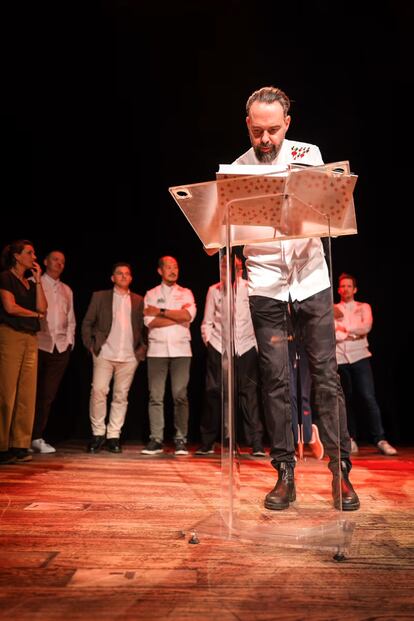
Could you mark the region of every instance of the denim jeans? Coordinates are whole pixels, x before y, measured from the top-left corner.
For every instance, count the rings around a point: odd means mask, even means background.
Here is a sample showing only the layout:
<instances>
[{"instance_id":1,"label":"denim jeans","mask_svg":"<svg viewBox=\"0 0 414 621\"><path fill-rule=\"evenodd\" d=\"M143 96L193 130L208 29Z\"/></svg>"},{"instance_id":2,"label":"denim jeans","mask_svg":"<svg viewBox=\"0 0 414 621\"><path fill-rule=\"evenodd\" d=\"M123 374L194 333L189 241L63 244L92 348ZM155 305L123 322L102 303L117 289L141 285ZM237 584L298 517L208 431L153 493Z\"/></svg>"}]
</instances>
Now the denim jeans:
<instances>
[{"instance_id":1,"label":"denim jeans","mask_svg":"<svg viewBox=\"0 0 414 621\"><path fill-rule=\"evenodd\" d=\"M351 437L356 438L356 425L355 412L353 406L353 398L354 392L358 394L363 401L368 415L369 425L369 433L374 443L376 444L385 437L382 422L380 409L375 394L374 382L370 358L365 358L351 364L342 364L338 366L346 402L349 430Z\"/></svg>"}]
</instances>

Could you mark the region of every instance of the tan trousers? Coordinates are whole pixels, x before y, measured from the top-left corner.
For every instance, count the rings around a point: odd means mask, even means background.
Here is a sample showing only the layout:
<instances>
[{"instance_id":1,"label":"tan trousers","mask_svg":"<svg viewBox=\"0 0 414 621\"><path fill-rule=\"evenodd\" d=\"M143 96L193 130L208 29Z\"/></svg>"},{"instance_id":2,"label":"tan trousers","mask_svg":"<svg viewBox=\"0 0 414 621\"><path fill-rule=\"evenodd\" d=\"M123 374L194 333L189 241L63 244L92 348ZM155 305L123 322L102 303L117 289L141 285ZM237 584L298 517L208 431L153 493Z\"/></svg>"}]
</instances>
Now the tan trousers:
<instances>
[{"instance_id":1,"label":"tan trousers","mask_svg":"<svg viewBox=\"0 0 414 621\"><path fill-rule=\"evenodd\" d=\"M35 408L37 365L37 354L38 348L36 335L17 331L4 324L0 324L0 451L7 451L10 447L21 448L26 448L30 447Z\"/></svg>"},{"instance_id":2,"label":"tan trousers","mask_svg":"<svg viewBox=\"0 0 414 621\"><path fill-rule=\"evenodd\" d=\"M125 420L128 404L128 395L138 364L136 360L129 362L118 362L106 360L101 357L93 356L93 376L92 387L90 397L90 419L93 436L105 436L109 439L114 438L119 438ZM110 388L110 383L113 378L112 397L108 422L106 426L105 420L107 413L107 398Z\"/></svg>"}]
</instances>

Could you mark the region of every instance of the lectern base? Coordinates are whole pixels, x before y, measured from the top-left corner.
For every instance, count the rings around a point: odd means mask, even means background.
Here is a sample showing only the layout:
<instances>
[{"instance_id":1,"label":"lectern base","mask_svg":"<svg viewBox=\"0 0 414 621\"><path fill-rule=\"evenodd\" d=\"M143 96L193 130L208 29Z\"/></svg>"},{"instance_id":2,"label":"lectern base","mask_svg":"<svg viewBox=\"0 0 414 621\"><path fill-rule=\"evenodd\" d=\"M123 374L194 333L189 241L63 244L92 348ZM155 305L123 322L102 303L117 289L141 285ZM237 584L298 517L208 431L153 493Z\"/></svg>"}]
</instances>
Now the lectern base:
<instances>
[{"instance_id":1,"label":"lectern base","mask_svg":"<svg viewBox=\"0 0 414 621\"><path fill-rule=\"evenodd\" d=\"M226 516L216 512L200 521L188 530L188 543L202 543L209 539L224 540L240 540L255 541L272 545L295 548L312 549L334 553L335 560L344 560L349 552L356 523L340 518L331 521L317 522L307 527L297 528L295 524L281 524L264 512L258 519L247 522L237 517L232 518L233 525L230 527Z\"/></svg>"}]
</instances>

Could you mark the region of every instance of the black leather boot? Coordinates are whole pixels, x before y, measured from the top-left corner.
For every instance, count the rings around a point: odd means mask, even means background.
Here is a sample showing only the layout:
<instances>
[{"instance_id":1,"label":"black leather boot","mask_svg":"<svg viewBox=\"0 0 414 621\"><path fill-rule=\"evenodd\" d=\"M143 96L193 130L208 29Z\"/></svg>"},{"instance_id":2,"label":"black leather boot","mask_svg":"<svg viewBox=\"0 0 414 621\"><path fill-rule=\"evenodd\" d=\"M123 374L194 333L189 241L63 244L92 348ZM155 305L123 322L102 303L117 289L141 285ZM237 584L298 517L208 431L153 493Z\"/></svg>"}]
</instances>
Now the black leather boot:
<instances>
[{"instance_id":1,"label":"black leather boot","mask_svg":"<svg viewBox=\"0 0 414 621\"><path fill-rule=\"evenodd\" d=\"M347 466L345 462L341 460L340 475L337 471L333 473L332 490L335 508L339 510L341 506L340 489L342 494L342 511L353 511L360 508L360 501L349 479Z\"/></svg>"},{"instance_id":2,"label":"black leather boot","mask_svg":"<svg viewBox=\"0 0 414 621\"><path fill-rule=\"evenodd\" d=\"M282 462L276 465L278 472L278 480L273 490L266 495L264 503L265 508L273 510L282 510L289 507L289 503L295 501L296 497L296 494L294 478L294 464Z\"/></svg>"}]
</instances>

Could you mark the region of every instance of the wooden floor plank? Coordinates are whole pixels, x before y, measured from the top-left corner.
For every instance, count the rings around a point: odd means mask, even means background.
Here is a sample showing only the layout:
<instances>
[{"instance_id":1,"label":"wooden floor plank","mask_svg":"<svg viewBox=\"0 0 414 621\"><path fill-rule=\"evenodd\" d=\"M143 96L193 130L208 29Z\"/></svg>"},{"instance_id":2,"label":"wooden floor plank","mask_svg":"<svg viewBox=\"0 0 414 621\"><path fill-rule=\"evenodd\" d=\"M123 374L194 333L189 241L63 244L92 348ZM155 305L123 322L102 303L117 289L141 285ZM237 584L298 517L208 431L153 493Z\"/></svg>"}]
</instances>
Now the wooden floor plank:
<instances>
[{"instance_id":1,"label":"wooden floor plank","mask_svg":"<svg viewBox=\"0 0 414 621\"><path fill-rule=\"evenodd\" d=\"M402 448L397 458L386 458L364 446L354 461L352 479L361 498L361 510L346 516L356 525L347 559L340 564L328 550L294 548L277 545L277 541L213 538L201 530L198 546L187 543L193 528L218 513L221 477L219 456L176 458L172 453L159 457L141 457L138 446L129 444L121 455L88 455L79 443L62 444L55 455L35 456L32 462L0 467L0 619L39 620L45 621L94 619L136 621L155 619L266 621L317 621L354 620L403 621L414 619L414 449ZM330 477L326 464L309 459L297 468L298 504L283 512L266 512L262 506L264 494L274 485L275 474L267 459L255 459L243 453L240 462L240 514L257 524L258 531L277 520L282 526L297 521L331 506Z\"/></svg>"}]
</instances>

